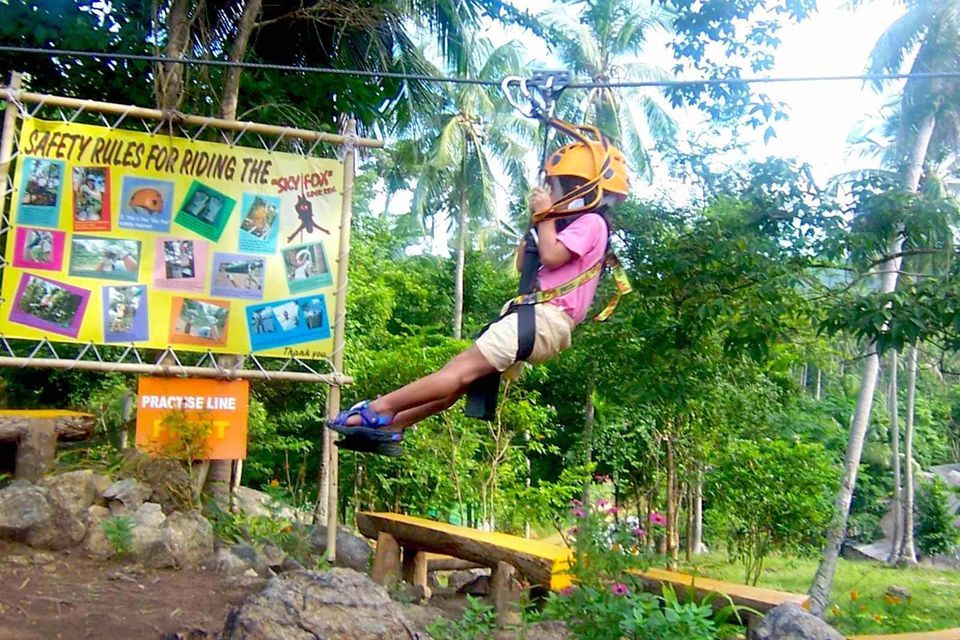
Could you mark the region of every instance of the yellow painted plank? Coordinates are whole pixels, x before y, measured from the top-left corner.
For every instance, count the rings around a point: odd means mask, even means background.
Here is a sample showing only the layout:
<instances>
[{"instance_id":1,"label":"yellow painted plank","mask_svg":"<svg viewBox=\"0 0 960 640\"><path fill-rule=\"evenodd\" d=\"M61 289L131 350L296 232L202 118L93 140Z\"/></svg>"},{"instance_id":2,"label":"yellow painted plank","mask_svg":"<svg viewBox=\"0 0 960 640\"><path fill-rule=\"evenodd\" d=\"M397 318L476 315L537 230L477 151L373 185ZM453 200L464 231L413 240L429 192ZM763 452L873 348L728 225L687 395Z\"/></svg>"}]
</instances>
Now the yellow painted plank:
<instances>
[{"instance_id":1,"label":"yellow painted plank","mask_svg":"<svg viewBox=\"0 0 960 640\"><path fill-rule=\"evenodd\" d=\"M550 588L556 592L572 585L569 569L573 558L570 548L537 540L530 540L507 534L492 532L486 532L436 521L393 513L370 513L375 517L499 547L539 558L548 562L551 569ZM658 583L667 583L681 588L693 585L700 592L715 592L728 595L734 602L765 610L786 602L792 602L804 606L809 598L805 595L730 583L659 569L653 568L640 575Z\"/></svg>"},{"instance_id":2,"label":"yellow painted plank","mask_svg":"<svg viewBox=\"0 0 960 640\"><path fill-rule=\"evenodd\" d=\"M929 632L919 632L899 634L850 636L847 640L960 640L960 629L951 629Z\"/></svg>"},{"instance_id":3,"label":"yellow painted plank","mask_svg":"<svg viewBox=\"0 0 960 640\"><path fill-rule=\"evenodd\" d=\"M90 414L80 412L61 410L5 410L0 410L0 417L25 418L47 419L52 418L75 417L94 417Z\"/></svg>"}]
</instances>

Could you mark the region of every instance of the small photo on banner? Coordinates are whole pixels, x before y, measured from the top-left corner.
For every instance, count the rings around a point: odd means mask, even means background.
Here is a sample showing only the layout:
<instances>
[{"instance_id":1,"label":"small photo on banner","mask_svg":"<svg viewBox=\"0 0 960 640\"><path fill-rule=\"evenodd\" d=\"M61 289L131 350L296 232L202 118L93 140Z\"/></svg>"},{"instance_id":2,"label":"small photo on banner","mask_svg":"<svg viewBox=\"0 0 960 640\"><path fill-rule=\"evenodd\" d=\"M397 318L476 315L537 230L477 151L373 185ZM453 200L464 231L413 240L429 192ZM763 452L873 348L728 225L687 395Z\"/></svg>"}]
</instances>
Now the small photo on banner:
<instances>
[{"instance_id":1,"label":"small photo on banner","mask_svg":"<svg viewBox=\"0 0 960 640\"><path fill-rule=\"evenodd\" d=\"M73 231L110 231L111 227L109 167L74 167L72 171L73 223Z\"/></svg>"},{"instance_id":2,"label":"small photo on banner","mask_svg":"<svg viewBox=\"0 0 960 640\"><path fill-rule=\"evenodd\" d=\"M211 294L215 296L259 300L263 299L263 292L265 268L265 259L261 257L234 254L214 253L213 262Z\"/></svg>"},{"instance_id":3,"label":"small photo on banner","mask_svg":"<svg viewBox=\"0 0 960 640\"><path fill-rule=\"evenodd\" d=\"M322 294L246 307L246 318L252 351L257 351L326 339L330 338L330 328L326 310L326 302Z\"/></svg>"},{"instance_id":4,"label":"small photo on banner","mask_svg":"<svg viewBox=\"0 0 960 640\"><path fill-rule=\"evenodd\" d=\"M129 176L124 176L118 219L118 227L142 231L169 233L171 224L174 187L173 183L169 181Z\"/></svg>"},{"instance_id":5,"label":"small photo on banner","mask_svg":"<svg viewBox=\"0 0 960 640\"><path fill-rule=\"evenodd\" d=\"M176 223L214 242L219 240L236 203L234 199L198 181L194 181L191 186L175 219Z\"/></svg>"},{"instance_id":6,"label":"small photo on banner","mask_svg":"<svg viewBox=\"0 0 960 640\"><path fill-rule=\"evenodd\" d=\"M113 280L134 281L138 279L141 260L141 242L136 240L87 236L73 236L71 243L71 250L69 264L69 272L70 276Z\"/></svg>"},{"instance_id":7,"label":"small photo on banner","mask_svg":"<svg viewBox=\"0 0 960 640\"><path fill-rule=\"evenodd\" d=\"M13 263L15 267L43 270L58 271L62 270L65 245L66 232L42 229L34 229L26 227L17 227L16 231Z\"/></svg>"},{"instance_id":8,"label":"small photo on banner","mask_svg":"<svg viewBox=\"0 0 960 640\"><path fill-rule=\"evenodd\" d=\"M222 347L227 345L227 332L230 308L230 302L213 300L173 297L171 303L170 343Z\"/></svg>"},{"instance_id":9,"label":"small photo on banner","mask_svg":"<svg viewBox=\"0 0 960 640\"><path fill-rule=\"evenodd\" d=\"M77 337L90 294L89 290L83 289L28 273L24 273L20 281L9 318L10 321L41 330L48 331L73 338Z\"/></svg>"},{"instance_id":10,"label":"small photo on banner","mask_svg":"<svg viewBox=\"0 0 960 640\"><path fill-rule=\"evenodd\" d=\"M242 209L244 216L240 223L239 244L239 251L273 255L276 250L279 227L280 198L275 196L268 196L244 193L242 201Z\"/></svg>"},{"instance_id":11,"label":"small photo on banner","mask_svg":"<svg viewBox=\"0 0 960 640\"><path fill-rule=\"evenodd\" d=\"M157 289L188 291L204 291L207 265L208 242L168 238L158 238L154 264L154 285Z\"/></svg>"},{"instance_id":12,"label":"small photo on banner","mask_svg":"<svg viewBox=\"0 0 960 640\"><path fill-rule=\"evenodd\" d=\"M109 286L103 287L103 307L104 341L108 343L123 343L143 341L148 340L149 329L148 320L148 304L147 287L143 285L134 285L130 286Z\"/></svg>"},{"instance_id":13,"label":"small photo on banner","mask_svg":"<svg viewBox=\"0 0 960 640\"><path fill-rule=\"evenodd\" d=\"M282 252L286 279L291 294L301 293L305 291L318 289L332 284L332 276L329 270L324 248L321 242L286 248Z\"/></svg>"},{"instance_id":14,"label":"small photo on banner","mask_svg":"<svg viewBox=\"0 0 960 640\"><path fill-rule=\"evenodd\" d=\"M26 158L23 165L17 221L18 224L55 228L59 226L60 202L65 167L63 162L44 159Z\"/></svg>"}]
</instances>

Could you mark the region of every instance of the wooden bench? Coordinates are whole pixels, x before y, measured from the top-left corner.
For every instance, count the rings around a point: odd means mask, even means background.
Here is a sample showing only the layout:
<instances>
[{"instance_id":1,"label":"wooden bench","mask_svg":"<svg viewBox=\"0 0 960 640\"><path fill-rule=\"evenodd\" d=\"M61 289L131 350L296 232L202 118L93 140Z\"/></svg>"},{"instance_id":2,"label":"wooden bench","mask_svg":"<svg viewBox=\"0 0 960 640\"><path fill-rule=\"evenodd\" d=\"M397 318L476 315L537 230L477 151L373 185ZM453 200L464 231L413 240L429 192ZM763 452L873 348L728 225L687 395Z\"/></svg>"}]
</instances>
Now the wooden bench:
<instances>
[{"instance_id":1,"label":"wooden bench","mask_svg":"<svg viewBox=\"0 0 960 640\"><path fill-rule=\"evenodd\" d=\"M508 594L500 593L509 586L502 574L515 571L534 584L556 591L572 585L569 570L573 558L569 548L501 533L485 532L420 518L389 513L358 513L357 524L364 536L378 541L370 577L382 584L389 584L401 578L425 588L432 554L442 554L492 568L491 585L494 603L500 613L499 601L509 601ZM792 602L805 607L809 596L719 581L661 569L652 569L636 573L648 587L658 588L664 584L672 585L682 599L691 586L699 599L713 592L728 596L735 604L751 608L763 613L783 603ZM726 606L723 598L716 600L716 606Z\"/></svg>"},{"instance_id":2,"label":"wooden bench","mask_svg":"<svg viewBox=\"0 0 960 640\"><path fill-rule=\"evenodd\" d=\"M94 429L95 419L93 415L70 411L48 410L0 410L0 443L11 443L17 448L12 471L16 479L37 480L55 461L57 440L83 440L89 438Z\"/></svg>"},{"instance_id":3,"label":"wooden bench","mask_svg":"<svg viewBox=\"0 0 960 640\"><path fill-rule=\"evenodd\" d=\"M898 634L850 636L847 640L960 640L960 628L929 632L918 632Z\"/></svg>"}]
</instances>

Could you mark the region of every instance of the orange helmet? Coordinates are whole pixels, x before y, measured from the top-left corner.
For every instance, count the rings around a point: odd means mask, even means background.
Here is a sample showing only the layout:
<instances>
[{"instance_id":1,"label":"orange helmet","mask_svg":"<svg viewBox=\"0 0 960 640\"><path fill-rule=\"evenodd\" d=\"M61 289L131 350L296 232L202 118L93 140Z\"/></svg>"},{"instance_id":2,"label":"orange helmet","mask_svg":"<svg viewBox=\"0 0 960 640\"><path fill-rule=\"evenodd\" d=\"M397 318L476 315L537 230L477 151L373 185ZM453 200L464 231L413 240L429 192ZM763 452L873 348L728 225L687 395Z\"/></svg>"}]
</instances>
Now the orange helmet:
<instances>
[{"instance_id":1,"label":"orange helmet","mask_svg":"<svg viewBox=\"0 0 960 640\"><path fill-rule=\"evenodd\" d=\"M157 189L147 187L138 189L131 194L129 205L132 209L138 213L145 214L152 214L156 215L161 213L163 209L164 203L162 194Z\"/></svg>"},{"instance_id":2,"label":"orange helmet","mask_svg":"<svg viewBox=\"0 0 960 640\"><path fill-rule=\"evenodd\" d=\"M575 142L563 146L548 157L543 168L547 177L571 176L583 179L585 183L565 194L549 209L535 217L542 219L551 215L578 213L592 210L601 205L624 200L629 192L629 181L626 162L623 153L611 144L595 127L570 125L559 121L551 122L562 131L576 138ZM590 201L574 208L568 208L572 202L592 196Z\"/></svg>"}]
</instances>

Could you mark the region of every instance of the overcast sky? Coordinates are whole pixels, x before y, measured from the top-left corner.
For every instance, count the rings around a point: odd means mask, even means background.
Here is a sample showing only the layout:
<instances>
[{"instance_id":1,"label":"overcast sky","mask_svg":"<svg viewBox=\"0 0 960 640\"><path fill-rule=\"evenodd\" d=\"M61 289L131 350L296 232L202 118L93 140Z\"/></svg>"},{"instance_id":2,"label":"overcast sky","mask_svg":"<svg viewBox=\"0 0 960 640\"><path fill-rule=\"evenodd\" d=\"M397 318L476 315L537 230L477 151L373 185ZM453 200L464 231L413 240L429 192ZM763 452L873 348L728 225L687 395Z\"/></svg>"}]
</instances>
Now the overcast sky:
<instances>
[{"instance_id":1,"label":"overcast sky","mask_svg":"<svg viewBox=\"0 0 960 640\"><path fill-rule=\"evenodd\" d=\"M790 157L809 163L818 181L822 182L840 173L877 163L848 154L847 137L857 125L877 115L896 87L891 84L886 97L857 81L765 85L762 90L774 99L786 103L790 119L776 124L777 137L767 144L762 141L762 131L756 132L749 148L749 156L759 159L769 156ZM870 52L878 38L904 11L902 4L893 0L878 0L861 4L854 12L848 9L849 0L820 0L818 13L799 24L785 27L780 34L782 43L776 52L776 65L768 76L818 76L855 75L864 73ZM524 49L525 57L534 62L530 68L559 66L544 44L520 29L491 25L486 34L497 44L515 39ZM669 37L665 34L652 38L643 56L645 61L667 69L671 68L673 60L666 46ZM702 115L694 110L673 113L681 128L694 131L702 121ZM515 5L536 14L550 7L551 0L518 0ZM410 201L402 197L395 201L396 211L401 211ZM433 249L442 251L444 240L439 238ZM640 190L647 192L663 185L654 185Z\"/></svg>"}]
</instances>

